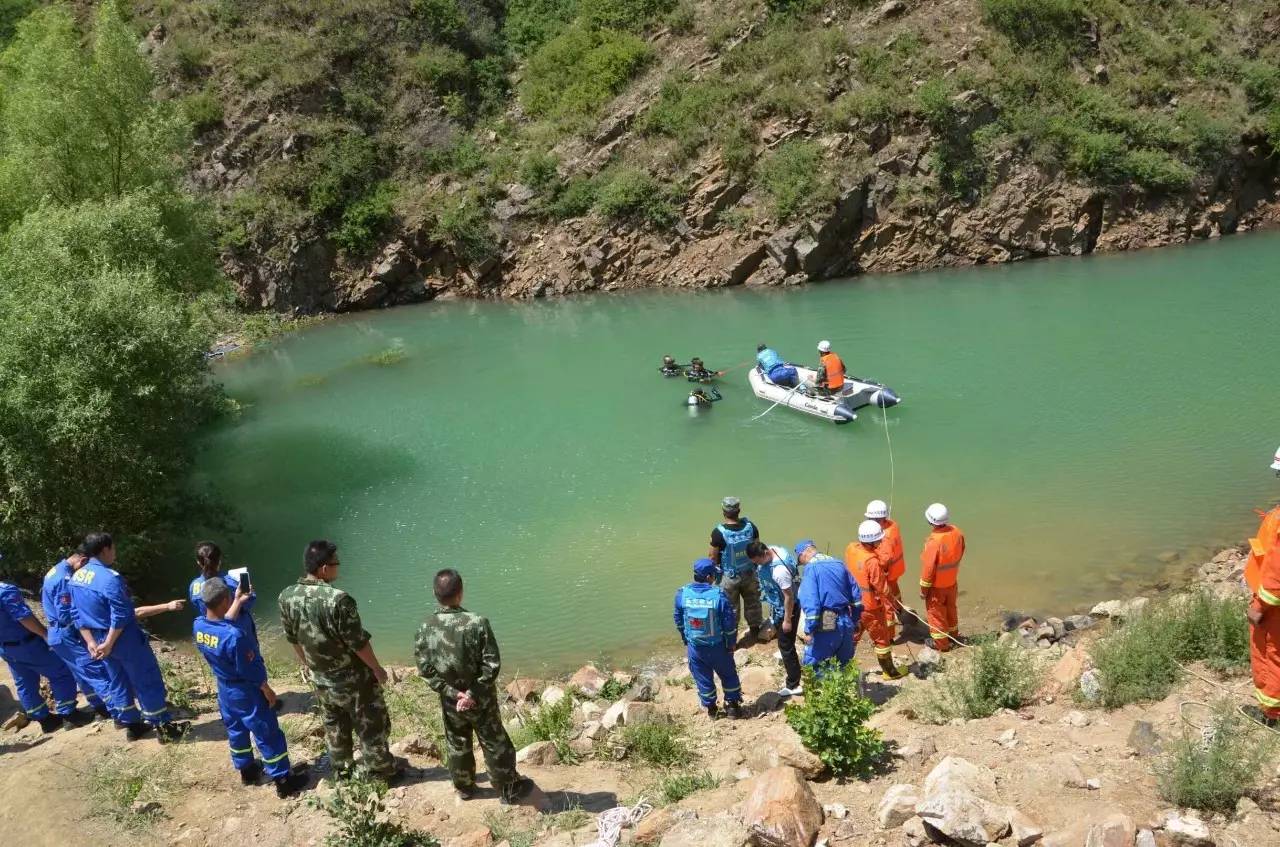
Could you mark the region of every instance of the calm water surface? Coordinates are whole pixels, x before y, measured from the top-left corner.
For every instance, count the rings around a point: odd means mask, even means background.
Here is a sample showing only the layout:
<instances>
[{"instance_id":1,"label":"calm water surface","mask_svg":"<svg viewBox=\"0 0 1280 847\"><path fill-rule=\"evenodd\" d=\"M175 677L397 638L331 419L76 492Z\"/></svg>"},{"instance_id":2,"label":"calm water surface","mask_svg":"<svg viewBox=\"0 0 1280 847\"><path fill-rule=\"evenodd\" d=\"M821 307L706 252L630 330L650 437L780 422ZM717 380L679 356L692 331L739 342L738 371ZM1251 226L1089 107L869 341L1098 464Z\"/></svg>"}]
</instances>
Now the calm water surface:
<instances>
[{"instance_id":1,"label":"calm water surface","mask_svg":"<svg viewBox=\"0 0 1280 847\"><path fill-rule=\"evenodd\" d=\"M1280 486L1265 466L1280 437L1280 394L1272 388L1280 341L1275 325L1280 236L1266 234L1165 251L833 282L794 290L646 293L533 303L440 303L334 320L216 370L244 414L206 436L198 481L216 487L237 508L242 531L224 540L231 561L250 565L261 598L259 618L274 620L273 596L300 572L302 547L315 536L341 544L342 585L355 596L384 660L408 659L415 627L431 605L430 575L453 565L467 578L467 605L492 617L510 670L559 670L596 656L631 657L673 637L671 596L706 547L722 495L738 495L768 542L789 544L809 535L836 554L851 539L866 500L892 497L915 575L926 504L944 500L971 542L962 577L962 616L990 616L1002 609L1065 611L1163 578L1210 547L1243 538L1257 521L1251 510L1280 497ZM743 362L765 340L794 360L810 361L819 339L829 338L853 372L890 383L906 401L886 414L867 409L843 428L781 408L753 421L768 406L750 393L742 367L721 382L725 400L701 415L684 408L688 385L656 374L660 355L701 356L714 368ZM185 551L174 558L174 584L190 576Z\"/></svg>"}]
</instances>

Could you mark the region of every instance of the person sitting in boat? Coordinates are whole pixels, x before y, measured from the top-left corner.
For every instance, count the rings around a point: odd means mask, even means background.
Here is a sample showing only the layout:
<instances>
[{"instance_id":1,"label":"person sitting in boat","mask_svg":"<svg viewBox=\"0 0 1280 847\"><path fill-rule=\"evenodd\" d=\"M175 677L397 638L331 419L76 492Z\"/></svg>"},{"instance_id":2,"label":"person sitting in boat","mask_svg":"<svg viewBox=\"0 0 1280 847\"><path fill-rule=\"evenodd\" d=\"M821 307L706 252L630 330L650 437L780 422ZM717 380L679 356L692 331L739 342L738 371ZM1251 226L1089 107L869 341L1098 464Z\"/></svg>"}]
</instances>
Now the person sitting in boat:
<instances>
[{"instance_id":1,"label":"person sitting in boat","mask_svg":"<svg viewBox=\"0 0 1280 847\"><path fill-rule=\"evenodd\" d=\"M842 393L845 382L845 367L840 357L832 350L830 341L823 340L818 343L817 349L820 354L820 364L817 370L817 378L816 387L821 395L828 396L834 395L838 396Z\"/></svg>"},{"instance_id":2,"label":"person sitting in boat","mask_svg":"<svg viewBox=\"0 0 1280 847\"><path fill-rule=\"evenodd\" d=\"M682 366L675 362L674 357L667 355L663 357L660 369L662 376L670 378L680 376L684 374Z\"/></svg>"},{"instance_id":3,"label":"person sitting in boat","mask_svg":"<svg viewBox=\"0 0 1280 847\"><path fill-rule=\"evenodd\" d=\"M721 400L722 396L714 386L707 389L696 389L690 393L687 403L689 407L710 407L712 403Z\"/></svg>"},{"instance_id":4,"label":"person sitting in boat","mask_svg":"<svg viewBox=\"0 0 1280 847\"><path fill-rule=\"evenodd\" d=\"M777 352L762 342L757 348L757 359L758 367L775 385L792 388L798 387L798 374L796 368L786 363Z\"/></svg>"},{"instance_id":5,"label":"person sitting in boat","mask_svg":"<svg viewBox=\"0 0 1280 847\"><path fill-rule=\"evenodd\" d=\"M715 378L723 374L718 371L714 372L707 369L702 360L698 357L693 357L685 373L687 380L691 382L709 383Z\"/></svg>"}]
</instances>

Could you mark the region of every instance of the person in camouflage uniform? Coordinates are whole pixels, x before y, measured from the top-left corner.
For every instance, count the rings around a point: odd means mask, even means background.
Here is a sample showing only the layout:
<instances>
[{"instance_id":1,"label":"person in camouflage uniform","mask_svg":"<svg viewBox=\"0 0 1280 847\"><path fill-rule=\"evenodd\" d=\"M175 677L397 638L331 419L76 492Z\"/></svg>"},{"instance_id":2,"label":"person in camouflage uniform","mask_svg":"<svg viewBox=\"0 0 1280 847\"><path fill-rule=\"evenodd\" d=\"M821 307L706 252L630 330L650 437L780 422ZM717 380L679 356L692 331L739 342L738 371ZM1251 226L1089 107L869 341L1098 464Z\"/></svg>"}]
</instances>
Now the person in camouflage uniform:
<instances>
[{"instance_id":1,"label":"person in camouflage uniform","mask_svg":"<svg viewBox=\"0 0 1280 847\"><path fill-rule=\"evenodd\" d=\"M364 631L354 598L331 584L337 577L339 564L336 545L324 540L310 542L305 553L305 576L280 594L278 602L285 636L311 680L321 713L330 760L338 775L350 775L354 769L352 733L360 740L363 770L369 775L393 784L402 778L404 762L393 757L388 746L390 719L380 686L386 682L388 676L373 651L368 631Z\"/></svg>"},{"instance_id":2,"label":"person in camouflage uniform","mask_svg":"<svg viewBox=\"0 0 1280 847\"><path fill-rule=\"evenodd\" d=\"M533 785L517 773L514 746L502 722L496 685L501 663L498 645L488 619L462 608L462 578L455 569L438 571L434 581L434 594L440 606L420 627L416 638L415 655L420 674L440 697L448 758L453 785L462 799L470 799L476 791L473 734L479 737L491 783L499 792L501 804L507 805L524 796Z\"/></svg>"}]
</instances>

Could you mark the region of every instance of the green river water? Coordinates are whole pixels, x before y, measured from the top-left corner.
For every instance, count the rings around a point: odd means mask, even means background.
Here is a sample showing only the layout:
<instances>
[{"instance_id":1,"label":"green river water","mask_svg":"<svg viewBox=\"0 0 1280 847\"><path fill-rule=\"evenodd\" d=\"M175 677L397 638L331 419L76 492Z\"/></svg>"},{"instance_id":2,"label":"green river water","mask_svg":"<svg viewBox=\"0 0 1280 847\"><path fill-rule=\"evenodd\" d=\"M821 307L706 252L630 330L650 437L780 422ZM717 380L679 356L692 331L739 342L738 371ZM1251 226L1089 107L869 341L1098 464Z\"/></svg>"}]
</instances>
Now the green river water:
<instances>
[{"instance_id":1,"label":"green river water","mask_svg":"<svg viewBox=\"0 0 1280 847\"><path fill-rule=\"evenodd\" d=\"M1280 496L1267 462L1280 439L1280 398L1272 378L1280 350L1275 308L1280 236L1262 233L1189 248L832 282L798 289L657 292L528 303L439 303L335 319L216 369L243 415L206 436L198 476L236 508L241 531L223 540L230 562L251 566L263 620L275 621L275 593L299 575L305 542L326 536L341 545L341 585L355 596L384 661L407 660L417 624L433 604L429 579L440 566L459 567L466 580L466 605L491 617L510 671L561 671L592 657L637 658L657 645L678 648L670 618L673 592L705 549L722 495L736 494L768 542L788 544L809 535L838 555L852 536L867 499L890 496L904 530L912 591L928 502L945 501L970 541L961 579L961 618L989 620L1000 610L1065 612L1169 580L1213 546L1243 539L1257 523L1252 510ZM702 356L714 369L748 360L761 340L795 361L811 361L821 338L829 338L852 372L891 384L905 400L885 416L871 408L842 428L781 407L753 421L769 405L751 395L743 367L721 380L725 399L703 414L684 408L688 385L657 375L660 355ZM185 554L175 557L173 584L184 584L191 572ZM892 486L886 423L896 461Z\"/></svg>"}]
</instances>

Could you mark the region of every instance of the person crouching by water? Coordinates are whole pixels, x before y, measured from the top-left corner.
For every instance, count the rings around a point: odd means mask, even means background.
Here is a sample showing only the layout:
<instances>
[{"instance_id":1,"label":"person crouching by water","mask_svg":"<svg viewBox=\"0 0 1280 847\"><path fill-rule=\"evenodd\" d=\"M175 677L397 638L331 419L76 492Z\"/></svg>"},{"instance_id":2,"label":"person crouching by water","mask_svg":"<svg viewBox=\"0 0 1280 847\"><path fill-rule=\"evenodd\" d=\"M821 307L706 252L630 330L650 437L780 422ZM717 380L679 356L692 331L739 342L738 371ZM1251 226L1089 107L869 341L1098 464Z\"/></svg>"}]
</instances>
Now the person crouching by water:
<instances>
[{"instance_id":1,"label":"person crouching by water","mask_svg":"<svg viewBox=\"0 0 1280 847\"><path fill-rule=\"evenodd\" d=\"M862 599L859 587L842 562L818 551L814 542L806 538L794 547L797 563L805 568L798 595L798 601L805 618L805 627L810 639L803 662L819 673L823 663L834 657L842 668L854 659L854 634L858 628L862 612Z\"/></svg>"},{"instance_id":2,"label":"person crouching by water","mask_svg":"<svg viewBox=\"0 0 1280 847\"><path fill-rule=\"evenodd\" d=\"M787 364L777 352L761 342L757 348L757 363L760 370L776 385L793 388L799 385L798 373L795 367Z\"/></svg>"},{"instance_id":3,"label":"person crouching by water","mask_svg":"<svg viewBox=\"0 0 1280 847\"><path fill-rule=\"evenodd\" d=\"M502 721L496 684L501 668L499 648L488 619L462 608L463 580L455 569L442 569L435 575L433 589L439 607L420 626L415 643L415 656L419 673L440 697L448 764L455 790L462 800L469 800L477 793L473 734L479 738L491 784L498 790L501 806L516 803L530 792L534 784L516 771L516 751Z\"/></svg>"},{"instance_id":4,"label":"person crouching by water","mask_svg":"<svg viewBox=\"0 0 1280 847\"><path fill-rule=\"evenodd\" d=\"M701 704L712 720L718 719L716 676L724 690L725 714L732 719L740 719L742 692L733 656L737 643L737 614L726 593L719 587L713 584L720 570L710 558L701 558L693 563L693 581L677 590L674 600L673 620L687 651L688 664L696 686Z\"/></svg>"},{"instance_id":5,"label":"person crouching by water","mask_svg":"<svg viewBox=\"0 0 1280 847\"><path fill-rule=\"evenodd\" d=\"M274 781L277 795L282 799L292 796L307 785L306 774L291 772L286 739L279 725L274 708L279 700L268 684L266 667L248 615L228 616L235 603L229 585L216 575L203 581L200 591L202 613L193 624L194 641L217 681L219 711L227 733L233 767L239 771L242 785L256 785L263 772ZM259 761L253 754L254 741L262 757ZM236 591L241 598L248 592Z\"/></svg>"},{"instance_id":6,"label":"person crouching by water","mask_svg":"<svg viewBox=\"0 0 1280 847\"><path fill-rule=\"evenodd\" d=\"M766 544L756 539L747 546L747 555L756 566L763 600L770 605L771 620L777 633L777 639L786 675L785 684L777 693L784 698L804 693L801 684L801 665L796 649L799 607L795 596L800 581L798 566L790 553L781 547Z\"/></svg>"},{"instance_id":7,"label":"person crouching by water","mask_svg":"<svg viewBox=\"0 0 1280 847\"><path fill-rule=\"evenodd\" d=\"M711 371L705 367L702 359L698 357L693 357L685 373L687 380L691 382L709 383L717 377L724 374L720 371Z\"/></svg>"},{"instance_id":8,"label":"person crouching by water","mask_svg":"<svg viewBox=\"0 0 1280 847\"><path fill-rule=\"evenodd\" d=\"M681 365L677 364L672 356L667 355L663 357L660 372L662 376L670 378L684 375L684 371Z\"/></svg>"}]
</instances>

